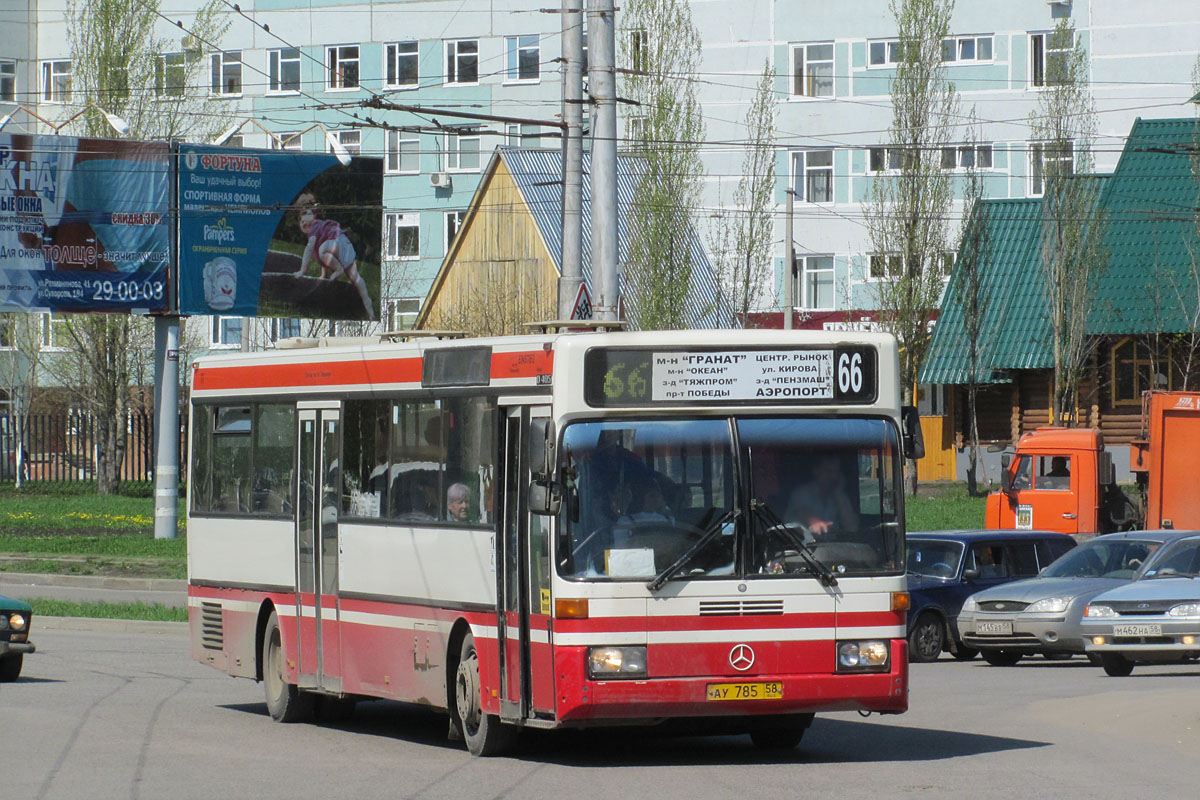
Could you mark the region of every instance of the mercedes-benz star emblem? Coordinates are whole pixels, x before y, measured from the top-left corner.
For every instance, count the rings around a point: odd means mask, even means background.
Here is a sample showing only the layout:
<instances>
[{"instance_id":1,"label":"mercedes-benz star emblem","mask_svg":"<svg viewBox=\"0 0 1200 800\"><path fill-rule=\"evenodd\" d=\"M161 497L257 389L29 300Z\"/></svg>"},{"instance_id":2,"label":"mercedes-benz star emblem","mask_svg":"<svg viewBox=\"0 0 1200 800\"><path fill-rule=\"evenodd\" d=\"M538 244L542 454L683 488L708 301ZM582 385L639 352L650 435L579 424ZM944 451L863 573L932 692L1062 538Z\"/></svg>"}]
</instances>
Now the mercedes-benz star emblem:
<instances>
[{"instance_id":1,"label":"mercedes-benz star emblem","mask_svg":"<svg viewBox=\"0 0 1200 800\"><path fill-rule=\"evenodd\" d=\"M737 644L731 650L729 656L729 662L733 668L739 671L745 671L749 669L753 666L755 660L755 656L754 652L750 646L745 644Z\"/></svg>"}]
</instances>

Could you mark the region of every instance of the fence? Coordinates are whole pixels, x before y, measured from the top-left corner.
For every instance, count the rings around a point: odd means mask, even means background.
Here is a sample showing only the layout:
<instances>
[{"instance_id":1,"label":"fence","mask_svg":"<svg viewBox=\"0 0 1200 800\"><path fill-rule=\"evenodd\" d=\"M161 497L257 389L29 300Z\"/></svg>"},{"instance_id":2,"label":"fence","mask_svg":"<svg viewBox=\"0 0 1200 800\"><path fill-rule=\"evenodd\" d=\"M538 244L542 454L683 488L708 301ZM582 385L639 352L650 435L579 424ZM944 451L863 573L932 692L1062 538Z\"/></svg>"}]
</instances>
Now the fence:
<instances>
[{"instance_id":1,"label":"fence","mask_svg":"<svg viewBox=\"0 0 1200 800\"><path fill-rule=\"evenodd\" d=\"M56 482L95 481L97 477L96 417L88 413L69 412L56 414L0 415L0 479L11 480L17 476L17 432L21 430L23 441L23 480ZM149 412L133 412L128 415L126 422L126 447L121 469L121 479L125 481L149 480L153 477L154 459L153 415ZM180 441L180 475L182 481L186 462L186 417L181 420Z\"/></svg>"}]
</instances>

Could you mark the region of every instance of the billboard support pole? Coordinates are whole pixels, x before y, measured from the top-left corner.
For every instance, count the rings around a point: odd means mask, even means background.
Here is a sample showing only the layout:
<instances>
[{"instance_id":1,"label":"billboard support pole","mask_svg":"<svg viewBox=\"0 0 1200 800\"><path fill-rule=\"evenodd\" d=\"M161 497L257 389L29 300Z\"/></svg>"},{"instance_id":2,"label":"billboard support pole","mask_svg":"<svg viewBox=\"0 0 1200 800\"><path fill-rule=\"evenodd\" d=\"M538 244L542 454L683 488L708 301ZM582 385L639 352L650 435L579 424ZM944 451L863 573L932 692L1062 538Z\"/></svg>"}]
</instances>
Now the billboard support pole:
<instances>
[{"instance_id":1,"label":"billboard support pole","mask_svg":"<svg viewBox=\"0 0 1200 800\"><path fill-rule=\"evenodd\" d=\"M154 317L157 383L155 390L155 405L157 440L154 479L155 514L154 519L154 534L156 539L176 538L178 534L179 442L180 423L179 406L179 344L180 318L176 315Z\"/></svg>"},{"instance_id":2,"label":"billboard support pole","mask_svg":"<svg viewBox=\"0 0 1200 800\"><path fill-rule=\"evenodd\" d=\"M619 311L617 192L617 129L615 59L615 15L614 0L588 0L587 10L589 41L589 88L594 104L592 127L591 182L591 261L593 280L593 319L616 321Z\"/></svg>"},{"instance_id":3,"label":"billboard support pole","mask_svg":"<svg viewBox=\"0 0 1200 800\"><path fill-rule=\"evenodd\" d=\"M563 243L558 298L558 319L570 319L583 281L582 270L582 73L583 25L582 0L563 0L562 29L562 48L564 64L562 115L567 125L564 137Z\"/></svg>"}]
</instances>

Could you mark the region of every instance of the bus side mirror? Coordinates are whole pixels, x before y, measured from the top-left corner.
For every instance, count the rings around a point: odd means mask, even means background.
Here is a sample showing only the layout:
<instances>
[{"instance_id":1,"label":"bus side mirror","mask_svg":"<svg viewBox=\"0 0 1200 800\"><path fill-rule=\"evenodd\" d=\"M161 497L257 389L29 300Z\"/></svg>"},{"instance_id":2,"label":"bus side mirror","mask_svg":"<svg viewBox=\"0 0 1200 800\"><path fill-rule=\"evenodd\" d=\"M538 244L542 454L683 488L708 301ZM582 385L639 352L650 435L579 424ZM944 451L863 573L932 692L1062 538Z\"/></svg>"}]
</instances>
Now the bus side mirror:
<instances>
[{"instance_id":1,"label":"bus side mirror","mask_svg":"<svg viewBox=\"0 0 1200 800\"><path fill-rule=\"evenodd\" d=\"M925 457L925 448L923 438L923 433L921 429L919 412L916 406L901 406L901 417L905 457L911 459L919 459Z\"/></svg>"},{"instance_id":2,"label":"bus side mirror","mask_svg":"<svg viewBox=\"0 0 1200 800\"><path fill-rule=\"evenodd\" d=\"M529 430L529 462L530 470L536 478L545 478L552 474L554 463L554 429L551 420L544 418L535 418L530 421Z\"/></svg>"},{"instance_id":3,"label":"bus side mirror","mask_svg":"<svg viewBox=\"0 0 1200 800\"><path fill-rule=\"evenodd\" d=\"M1011 474L1009 470L1011 464L1012 458L1011 454L1006 453L1001 456L1001 487L1003 492L1007 494L1011 492L1012 486Z\"/></svg>"},{"instance_id":4,"label":"bus side mirror","mask_svg":"<svg viewBox=\"0 0 1200 800\"><path fill-rule=\"evenodd\" d=\"M531 513L543 516L555 516L560 512L562 498L559 484L548 480L535 480L530 484L528 494L528 506Z\"/></svg>"}]
</instances>

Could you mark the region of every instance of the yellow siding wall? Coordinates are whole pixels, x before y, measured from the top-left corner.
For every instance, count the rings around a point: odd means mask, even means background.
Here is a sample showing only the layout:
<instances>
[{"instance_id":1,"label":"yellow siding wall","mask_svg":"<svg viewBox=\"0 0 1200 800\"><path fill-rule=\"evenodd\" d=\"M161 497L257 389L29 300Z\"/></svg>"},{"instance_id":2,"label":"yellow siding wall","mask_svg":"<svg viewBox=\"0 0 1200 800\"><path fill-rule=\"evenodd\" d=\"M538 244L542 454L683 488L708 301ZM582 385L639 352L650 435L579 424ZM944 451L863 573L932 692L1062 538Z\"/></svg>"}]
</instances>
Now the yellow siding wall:
<instances>
[{"instance_id":1,"label":"yellow siding wall","mask_svg":"<svg viewBox=\"0 0 1200 800\"><path fill-rule=\"evenodd\" d=\"M555 315L558 274L531 213L502 160L498 161L495 171L469 211L427 302L426 328L463 330L475 335L524 334L522 325L527 322L551 319Z\"/></svg>"}]
</instances>

